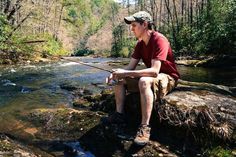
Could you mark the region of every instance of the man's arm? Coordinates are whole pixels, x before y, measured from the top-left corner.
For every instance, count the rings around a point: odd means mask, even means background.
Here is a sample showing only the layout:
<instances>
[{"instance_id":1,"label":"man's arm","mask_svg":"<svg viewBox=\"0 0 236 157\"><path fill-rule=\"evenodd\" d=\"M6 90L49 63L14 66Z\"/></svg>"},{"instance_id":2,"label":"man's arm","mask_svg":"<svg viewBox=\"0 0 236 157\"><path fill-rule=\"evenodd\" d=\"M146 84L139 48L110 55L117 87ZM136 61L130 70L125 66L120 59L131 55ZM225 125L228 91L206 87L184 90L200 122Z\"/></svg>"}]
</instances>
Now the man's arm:
<instances>
[{"instance_id":1,"label":"man's arm","mask_svg":"<svg viewBox=\"0 0 236 157\"><path fill-rule=\"evenodd\" d=\"M123 68L126 70L134 70L136 67L139 61L139 59L137 59L131 58L131 59L127 67Z\"/></svg>"},{"instance_id":2,"label":"man's arm","mask_svg":"<svg viewBox=\"0 0 236 157\"><path fill-rule=\"evenodd\" d=\"M138 77L157 77L158 74L160 70L161 65L161 61L159 60L154 60L153 58L152 63L152 64L151 68L148 68L140 70L120 70L116 71L113 73L113 77L116 79L121 79L127 77L135 78Z\"/></svg>"},{"instance_id":3,"label":"man's arm","mask_svg":"<svg viewBox=\"0 0 236 157\"><path fill-rule=\"evenodd\" d=\"M112 70L115 71L111 74L110 75L110 76L106 78L106 83L110 83L112 79L113 80L118 80L121 78L116 78L116 75L114 78L114 73L118 73L122 71L124 72L125 71L130 71L135 69L140 59L136 59L132 58L131 59L128 65L129 66L127 66L123 69L116 69Z\"/></svg>"}]
</instances>

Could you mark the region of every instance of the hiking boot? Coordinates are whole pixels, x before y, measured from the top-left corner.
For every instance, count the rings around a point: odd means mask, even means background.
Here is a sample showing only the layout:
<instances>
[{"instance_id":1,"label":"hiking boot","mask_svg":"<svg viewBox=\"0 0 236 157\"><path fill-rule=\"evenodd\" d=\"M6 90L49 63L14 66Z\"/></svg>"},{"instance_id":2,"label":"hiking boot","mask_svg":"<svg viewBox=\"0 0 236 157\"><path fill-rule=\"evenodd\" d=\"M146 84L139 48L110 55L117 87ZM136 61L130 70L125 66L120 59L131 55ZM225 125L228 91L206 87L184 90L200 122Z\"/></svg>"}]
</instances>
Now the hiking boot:
<instances>
[{"instance_id":1,"label":"hiking boot","mask_svg":"<svg viewBox=\"0 0 236 157\"><path fill-rule=\"evenodd\" d=\"M136 136L134 140L134 143L140 146L142 146L146 145L149 141L150 136L150 132L151 128L147 125L141 125L138 129Z\"/></svg>"},{"instance_id":2,"label":"hiking boot","mask_svg":"<svg viewBox=\"0 0 236 157\"><path fill-rule=\"evenodd\" d=\"M114 112L114 113L110 115L107 117L105 117L101 119L102 123L106 125L117 124L125 124L125 118L124 114L118 112Z\"/></svg>"}]
</instances>

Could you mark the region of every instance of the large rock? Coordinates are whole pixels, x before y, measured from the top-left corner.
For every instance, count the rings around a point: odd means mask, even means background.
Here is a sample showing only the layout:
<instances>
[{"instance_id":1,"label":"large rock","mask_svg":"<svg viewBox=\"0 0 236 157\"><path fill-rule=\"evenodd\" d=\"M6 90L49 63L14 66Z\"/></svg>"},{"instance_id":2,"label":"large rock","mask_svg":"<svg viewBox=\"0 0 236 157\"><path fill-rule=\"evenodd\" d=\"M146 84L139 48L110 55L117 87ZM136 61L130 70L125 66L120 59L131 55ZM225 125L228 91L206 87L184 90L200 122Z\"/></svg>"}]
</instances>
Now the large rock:
<instances>
[{"instance_id":1,"label":"large rock","mask_svg":"<svg viewBox=\"0 0 236 157\"><path fill-rule=\"evenodd\" d=\"M191 87L185 86L179 86L171 93L164 98L157 108L158 115L161 120L166 120L169 124L174 125L185 126L197 128L201 128L211 132L211 133L216 135L223 139L236 140L235 128L236 130L236 100L233 96L228 96L206 90L195 89Z\"/></svg>"},{"instance_id":2,"label":"large rock","mask_svg":"<svg viewBox=\"0 0 236 157\"><path fill-rule=\"evenodd\" d=\"M159 122L163 122L171 126L185 128L185 130L191 130L194 134L197 132L202 131L209 135L209 133L221 139L235 143L236 139L236 98L231 95L235 95L228 88L211 84L206 84L206 83L194 85L193 86L190 82L187 86L185 81L185 85L181 84L176 87L176 89L166 96L165 96L163 100L154 103L154 110L153 114L155 115L154 123ZM128 95L127 106L128 104L127 111L134 115L136 120L138 115L134 112L141 110L139 108L139 95L134 93Z\"/></svg>"}]
</instances>

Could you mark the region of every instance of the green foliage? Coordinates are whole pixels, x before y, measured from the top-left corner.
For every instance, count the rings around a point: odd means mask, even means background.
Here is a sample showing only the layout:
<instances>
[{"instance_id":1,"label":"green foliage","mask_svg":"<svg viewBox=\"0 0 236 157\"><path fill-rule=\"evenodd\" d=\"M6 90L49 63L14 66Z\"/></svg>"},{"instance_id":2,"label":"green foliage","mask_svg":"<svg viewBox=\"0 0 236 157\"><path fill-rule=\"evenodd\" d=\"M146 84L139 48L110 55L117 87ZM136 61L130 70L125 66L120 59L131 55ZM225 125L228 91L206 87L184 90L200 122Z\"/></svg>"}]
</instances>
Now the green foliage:
<instances>
[{"instance_id":1,"label":"green foliage","mask_svg":"<svg viewBox=\"0 0 236 157\"><path fill-rule=\"evenodd\" d=\"M234 156L231 151L223 148L219 146L211 150L208 150L207 152L207 156L210 157L233 157Z\"/></svg>"},{"instance_id":2,"label":"green foliage","mask_svg":"<svg viewBox=\"0 0 236 157\"><path fill-rule=\"evenodd\" d=\"M7 47L5 46L8 46L4 44L5 40L6 42L7 36L10 32L11 30L11 28L7 21L5 16L1 14L0 15L0 44L1 42L0 46L0 50L2 49L6 49Z\"/></svg>"},{"instance_id":3,"label":"green foliage","mask_svg":"<svg viewBox=\"0 0 236 157\"><path fill-rule=\"evenodd\" d=\"M32 12L31 16L24 21L19 28L15 30L12 28L16 28L18 23L14 24L8 24L10 23L6 18L4 14L0 14L0 51L4 51L5 58L15 60L19 59L20 60L27 59L30 57L40 56L59 55L68 55L68 51L65 50L62 43L64 39L61 42L60 39L63 35L63 37L76 40L72 44L67 47L68 49L72 49L74 45L77 41L77 46L75 54L80 55L87 55L95 53L87 49L86 48L86 44L89 37L98 31L106 22L112 18L112 15L115 15L118 10L118 5L112 0L89 0L85 1L79 0L59 0L46 8L54 11L46 11L44 6L40 3L38 5ZM20 12L25 13L27 8L31 7L35 7L34 4L26 2L24 6L21 7ZM34 41L37 40L44 40L47 42L39 43L27 43L27 41ZM25 14L23 14L19 17L19 21L24 18ZM15 18L15 14L11 17ZM0 56L1 60L4 57Z\"/></svg>"},{"instance_id":4,"label":"green foliage","mask_svg":"<svg viewBox=\"0 0 236 157\"><path fill-rule=\"evenodd\" d=\"M170 27L164 27L160 30L165 33L166 33L174 47L175 51L176 51L181 55L186 55L197 56L203 54L230 54L234 53L236 55L235 45L236 23L236 18L235 14L236 10L236 0L225 0L223 3L222 0L209 0L207 5L202 12L198 16L200 17L195 17L192 25L187 22L177 29L177 26L175 26L175 35L176 39L174 38L173 31Z\"/></svg>"},{"instance_id":5,"label":"green foliage","mask_svg":"<svg viewBox=\"0 0 236 157\"><path fill-rule=\"evenodd\" d=\"M78 50L84 51L86 49L86 45L87 41L91 35L95 34L108 20L111 20L112 16L118 12L118 6L114 1L110 0L90 0L86 1L76 0L72 0L74 1L72 4L65 7L66 15L64 19L67 23L67 29L70 30L72 36L80 36L80 40L78 46Z\"/></svg>"},{"instance_id":6,"label":"green foliage","mask_svg":"<svg viewBox=\"0 0 236 157\"><path fill-rule=\"evenodd\" d=\"M10 60L13 62L18 62L21 58L25 58L25 59L29 58L32 54L30 53L32 49L32 46L23 43L26 39L26 37L21 35L22 34L17 33L10 35L12 31L12 28L8 22L6 18L7 17L2 14L0 14L0 52L4 52L2 53L0 53L0 63L5 63L6 60Z\"/></svg>"},{"instance_id":7,"label":"green foliage","mask_svg":"<svg viewBox=\"0 0 236 157\"><path fill-rule=\"evenodd\" d=\"M74 53L73 55L76 56L84 56L91 55L95 53L93 50L85 49L77 49Z\"/></svg>"},{"instance_id":8,"label":"green foliage","mask_svg":"<svg viewBox=\"0 0 236 157\"><path fill-rule=\"evenodd\" d=\"M236 0L224 0L222 3L222 0L208 0L204 5L203 9L196 14L194 14L193 20L191 23L187 20L183 23L177 25L176 20L169 25L165 25L160 28L160 32L166 35L170 41L174 50L177 55L184 56L193 56L208 55L220 55L225 54L236 55L236 49L235 51L236 43L235 38L236 30L236 15L235 17L236 9ZM121 24L113 29L113 42L111 56L122 56L123 47L127 47L132 53L132 49L128 47L135 44L128 43L133 40L127 40L127 33ZM177 20L181 22L181 19ZM181 16L178 17L181 18Z\"/></svg>"},{"instance_id":9,"label":"green foliage","mask_svg":"<svg viewBox=\"0 0 236 157\"><path fill-rule=\"evenodd\" d=\"M230 17L236 13L232 11L234 10L235 11L236 6L235 1L225 1L223 4L221 0L210 0L210 10L205 10L205 11L201 18L202 28L198 35L199 36L204 33L204 37L202 41L202 42L206 43L206 45L208 48L207 52L214 51L212 52L223 53L232 53L233 51L232 42L228 42L231 40L231 41L236 39L235 38L233 39L231 35L235 30L235 19Z\"/></svg>"},{"instance_id":10,"label":"green foliage","mask_svg":"<svg viewBox=\"0 0 236 157\"><path fill-rule=\"evenodd\" d=\"M73 19L74 22L78 17L78 15L75 9L74 8L70 8L68 11L68 16Z\"/></svg>"},{"instance_id":11,"label":"green foliage","mask_svg":"<svg viewBox=\"0 0 236 157\"><path fill-rule=\"evenodd\" d=\"M61 55L65 55L69 53L64 49L63 48L62 43L59 41L58 41L52 36L48 34L44 34L43 37L47 42L42 45L44 46L40 46L39 50L41 53L42 51L44 55L56 56Z\"/></svg>"},{"instance_id":12,"label":"green foliage","mask_svg":"<svg viewBox=\"0 0 236 157\"><path fill-rule=\"evenodd\" d=\"M131 51L132 52L136 42L135 39L129 38L125 35L125 30L126 26L123 24L117 25L119 26L114 27L113 32L113 40L112 47L111 56L116 57L126 57L130 56Z\"/></svg>"}]
</instances>

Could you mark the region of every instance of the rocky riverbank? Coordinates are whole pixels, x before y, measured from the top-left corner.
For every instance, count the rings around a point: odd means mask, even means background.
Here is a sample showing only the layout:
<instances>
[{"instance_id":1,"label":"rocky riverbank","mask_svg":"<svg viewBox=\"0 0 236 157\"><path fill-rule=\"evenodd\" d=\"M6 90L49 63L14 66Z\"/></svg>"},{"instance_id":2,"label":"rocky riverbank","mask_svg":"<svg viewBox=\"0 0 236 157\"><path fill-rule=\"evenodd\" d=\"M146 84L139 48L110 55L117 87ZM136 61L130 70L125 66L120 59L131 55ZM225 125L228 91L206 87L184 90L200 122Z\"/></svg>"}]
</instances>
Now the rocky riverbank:
<instances>
[{"instance_id":1,"label":"rocky riverbank","mask_svg":"<svg viewBox=\"0 0 236 157\"><path fill-rule=\"evenodd\" d=\"M68 108L65 104L55 108L40 108L18 113L18 119L21 126L16 132L9 134L2 134L0 142L1 148L1 153L19 153L23 156L40 156L66 156L76 155L78 156L83 154L89 156L113 156L117 157L126 156L194 156L198 155L207 156L213 152L211 150L216 148L221 153L225 153L231 156L235 155L236 148L235 145L236 134L235 130L236 122L236 102L235 97L227 94L222 94L217 91L211 91L198 86L184 85L179 85L175 91L166 96L164 100L156 104L153 114L151 124L153 126L151 140L145 147L138 147L133 144L132 140L139 122L140 115L139 111L138 93L128 95L126 110L128 117L128 124L126 127L118 126L103 126L100 122L100 118L114 111L114 94L110 88L106 88L99 94L94 94L88 89L73 86L69 84L62 84L61 88L70 91L74 98L72 108Z\"/></svg>"}]
</instances>

